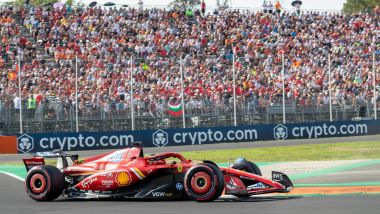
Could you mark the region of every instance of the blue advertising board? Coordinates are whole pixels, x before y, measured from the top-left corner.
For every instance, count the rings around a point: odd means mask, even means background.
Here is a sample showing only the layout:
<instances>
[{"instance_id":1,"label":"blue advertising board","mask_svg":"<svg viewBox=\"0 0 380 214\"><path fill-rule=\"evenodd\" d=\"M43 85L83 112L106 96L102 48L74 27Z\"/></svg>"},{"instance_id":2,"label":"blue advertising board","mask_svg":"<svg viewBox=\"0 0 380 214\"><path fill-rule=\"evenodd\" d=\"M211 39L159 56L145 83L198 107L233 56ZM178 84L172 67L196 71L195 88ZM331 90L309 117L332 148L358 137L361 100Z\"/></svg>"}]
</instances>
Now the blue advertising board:
<instances>
[{"instance_id":1,"label":"blue advertising board","mask_svg":"<svg viewBox=\"0 0 380 214\"><path fill-rule=\"evenodd\" d=\"M266 125L242 126L177 129L168 129L108 132L85 132L26 134L19 135L17 139L18 153L31 153L59 149L65 151L92 150L105 149L116 149L128 147L134 142L141 142L144 147L158 147L207 144L220 143L247 142L272 140L303 139L349 136L367 135L380 134L380 121L372 120L366 121L350 121L315 123L274 124Z\"/></svg>"}]
</instances>

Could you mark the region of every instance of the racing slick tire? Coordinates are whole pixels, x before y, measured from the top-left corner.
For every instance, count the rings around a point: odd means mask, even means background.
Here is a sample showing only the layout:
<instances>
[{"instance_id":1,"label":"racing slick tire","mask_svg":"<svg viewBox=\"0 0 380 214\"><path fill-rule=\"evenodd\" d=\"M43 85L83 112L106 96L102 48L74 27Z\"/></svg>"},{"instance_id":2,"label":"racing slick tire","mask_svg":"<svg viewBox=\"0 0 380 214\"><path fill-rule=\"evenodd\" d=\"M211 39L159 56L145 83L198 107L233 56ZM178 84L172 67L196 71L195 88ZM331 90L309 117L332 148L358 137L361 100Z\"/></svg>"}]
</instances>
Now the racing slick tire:
<instances>
[{"instance_id":1,"label":"racing slick tire","mask_svg":"<svg viewBox=\"0 0 380 214\"><path fill-rule=\"evenodd\" d=\"M237 158L233 164L232 164L231 168L245 171L251 173L261 176L262 176L262 173L258 166L254 163L243 158Z\"/></svg>"},{"instance_id":2,"label":"racing slick tire","mask_svg":"<svg viewBox=\"0 0 380 214\"><path fill-rule=\"evenodd\" d=\"M224 177L222 173L218 167L214 165L207 163L202 163L192 167L186 172L184 180L184 185L186 193L190 198L195 200L199 202L207 202L214 201L222 195L224 188Z\"/></svg>"},{"instance_id":3,"label":"racing slick tire","mask_svg":"<svg viewBox=\"0 0 380 214\"><path fill-rule=\"evenodd\" d=\"M25 188L28 195L33 199L37 201L51 201L57 198L62 194L64 187L64 176L61 171L57 168L53 166L45 165L36 166L31 169L28 173L25 180Z\"/></svg>"}]
</instances>

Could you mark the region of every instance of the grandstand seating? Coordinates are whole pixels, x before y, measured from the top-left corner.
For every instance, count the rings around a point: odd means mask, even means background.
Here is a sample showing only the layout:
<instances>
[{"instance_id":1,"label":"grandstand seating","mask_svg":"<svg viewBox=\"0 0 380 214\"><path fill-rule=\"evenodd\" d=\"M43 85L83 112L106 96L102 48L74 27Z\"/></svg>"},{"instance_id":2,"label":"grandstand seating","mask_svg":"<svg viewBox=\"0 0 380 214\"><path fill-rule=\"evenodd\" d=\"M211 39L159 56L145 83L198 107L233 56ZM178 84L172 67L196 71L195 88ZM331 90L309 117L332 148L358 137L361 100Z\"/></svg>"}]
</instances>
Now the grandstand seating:
<instances>
[{"instance_id":1,"label":"grandstand seating","mask_svg":"<svg viewBox=\"0 0 380 214\"><path fill-rule=\"evenodd\" d=\"M61 111L65 113L65 106L72 106L75 102L75 58L78 57L79 89L79 108L83 116L101 108L106 113L126 110L130 105L130 60L133 56L134 87L133 92L135 109L155 115L165 111L168 102L180 102L180 86L179 57L184 57L185 100L187 109L209 111L214 107L230 106L232 102L233 85L232 80L232 54L236 52L237 103L256 112L271 105L275 112L277 105L282 104L282 84L280 51L284 51L285 59L285 92L290 111L296 107L325 108L328 104L328 66L327 55L331 53L332 65L332 100L334 106L348 109L373 103L372 53L379 50L380 42L379 14L359 14L349 15L306 12L299 16L287 13L277 14L266 14L259 12L228 10L204 16L188 16L184 12L160 9L141 10L121 8L117 9L85 8L54 10L35 8L2 7L0 11L1 50L0 73L0 110L12 106L18 90L18 81L14 74L18 72L17 66L18 50L22 51L22 99L25 104L30 94L36 95L39 106L50 106L60 104Z\"/></svg>"}]
</instances>

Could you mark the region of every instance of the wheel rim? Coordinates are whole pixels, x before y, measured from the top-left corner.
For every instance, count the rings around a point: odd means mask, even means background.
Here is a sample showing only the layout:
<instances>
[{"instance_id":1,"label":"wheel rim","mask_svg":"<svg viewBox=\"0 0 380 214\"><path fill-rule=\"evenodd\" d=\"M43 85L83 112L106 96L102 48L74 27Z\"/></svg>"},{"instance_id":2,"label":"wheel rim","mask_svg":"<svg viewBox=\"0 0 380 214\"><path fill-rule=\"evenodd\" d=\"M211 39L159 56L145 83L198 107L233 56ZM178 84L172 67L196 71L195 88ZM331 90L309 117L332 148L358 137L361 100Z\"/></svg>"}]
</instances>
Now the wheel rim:
<instances>
[{"instance_id":1,"label":"wheel rim","mask_svg":"<svg viewBox=\"0 0 380 214\"><path fill-rule=\"evenodd\" d=\"M208 193L212 187L212 179L210 175L204 172L198 172L193 175L191 179L191 188L196 194L200 194L200 195Z\"/></svg>"},{"instance_id":2,"label":"wheel rim","mask_svg":"<svg viewBox=\"0 0 380 214\"><path fill-rule=\"evenodd\" d=\"M35 194L40 194L44 192L46 188L47 184L46 179L42 174L36 173L31 178L29 182L30 190Z\"/></svg>"}]
</instances>

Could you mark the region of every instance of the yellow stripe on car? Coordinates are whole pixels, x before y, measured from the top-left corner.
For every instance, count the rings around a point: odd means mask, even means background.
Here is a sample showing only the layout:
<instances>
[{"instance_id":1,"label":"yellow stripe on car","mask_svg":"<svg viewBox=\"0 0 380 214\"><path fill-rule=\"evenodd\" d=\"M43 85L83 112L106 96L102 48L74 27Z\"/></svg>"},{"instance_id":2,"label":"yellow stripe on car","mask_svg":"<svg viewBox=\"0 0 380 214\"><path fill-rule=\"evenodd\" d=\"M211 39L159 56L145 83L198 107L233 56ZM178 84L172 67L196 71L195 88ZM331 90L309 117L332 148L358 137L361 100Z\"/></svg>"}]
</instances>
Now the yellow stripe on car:
<instances>
[{"instance_id":1,"label":"yellow stripe on car","mask_svg":"<svg viewBox=\"0 0 380 214\"><path fill-rule=\"evenodd\" d=\"M137 168L134 168L139 175L143 178L147 177Z\"/></svg>"}]
</instances>

